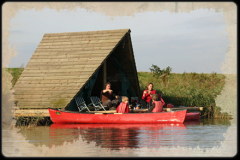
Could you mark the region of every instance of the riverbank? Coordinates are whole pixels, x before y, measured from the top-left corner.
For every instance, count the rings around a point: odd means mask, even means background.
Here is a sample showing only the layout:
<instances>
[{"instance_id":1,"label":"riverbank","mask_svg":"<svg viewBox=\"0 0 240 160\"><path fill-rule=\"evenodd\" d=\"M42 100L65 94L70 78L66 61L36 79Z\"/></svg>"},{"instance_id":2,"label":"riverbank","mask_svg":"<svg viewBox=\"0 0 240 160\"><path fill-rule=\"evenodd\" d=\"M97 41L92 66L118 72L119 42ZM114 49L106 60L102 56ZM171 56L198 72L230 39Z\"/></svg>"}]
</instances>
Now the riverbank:
<instances>
[{"instance_id":1,"label":"riverbank","mask_svg":"<svg viewBox=\"0 0 240 160\"><path fill-rule=\"evenodd\" d=\"M166 103L171 103L177 106L193 106L202 107L205 109L201 113L202 118L217 118L228 119L232 117L226 112L221 113L221 108L216 105L216 98L221 92L225 84L226 76L222 74L212 73L213 74L185 73L180 74L176 73L172 73L168 75L164 75L159 78L153 77L151 72L138 72L138 76L141 94L149 82L151 82L154 84L154 88L158 93L162 94L163 99ZM11 81L13 87L14 86L24 69L25 68L7 68L7 71L13 76ZM18 119L17 123L22 125L30 122L34 122L34 124L38 124L41 119L36 117L31 118L33 119L26 119L22 118Z\"/></svg>"},{"instance_id":2,"label":"riverbank","mask_svg":"<svg viewBox=\"0 0 240 160\"><path fill-rule=\"evenodd\" d=\"M153 77L151 72L138 72L138 75L141 92L146 89L147 84L151 82L154 84L154 88L157 92L161 94L166 104L171 103L178 106L195 106L204 108L201 114L202 117L207 118L219 118L228 119L232 117L226 112L221 112L222 109L216 105L216 99L218 95L220 95L225 83L226 76L222 74L213 73L209 74L199 73L181 73L183 74L176 73L172 73L168 75L165 75L159 78Z\"/></svg>"}]
</instances>

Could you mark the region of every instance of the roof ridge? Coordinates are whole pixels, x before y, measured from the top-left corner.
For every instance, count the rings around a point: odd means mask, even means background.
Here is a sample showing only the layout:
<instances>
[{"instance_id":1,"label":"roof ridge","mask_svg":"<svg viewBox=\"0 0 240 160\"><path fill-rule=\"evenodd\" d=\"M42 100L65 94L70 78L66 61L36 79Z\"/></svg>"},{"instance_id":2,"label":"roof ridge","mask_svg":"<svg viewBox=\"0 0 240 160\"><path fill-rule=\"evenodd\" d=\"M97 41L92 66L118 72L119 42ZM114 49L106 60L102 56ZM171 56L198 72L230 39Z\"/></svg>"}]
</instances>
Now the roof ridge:
<instances>
[{"instance_id":1,"label":"roof ridge","mask_svg":"<svg viewBox=\"0 0 240 160\"><path fill-rule=\"evenodd\" d=\"M101 30L87 31L73 32L65 32L51 33L45 33L45 35L48 34L61 34L76 33L92 33L90 32L94 33L99 32L103 32L110 31L108 32L115 31L126 31L126 32L130 30L130 28L126 28L128 29L121 29L107 30Z\"/></svg>"}]
</instances>

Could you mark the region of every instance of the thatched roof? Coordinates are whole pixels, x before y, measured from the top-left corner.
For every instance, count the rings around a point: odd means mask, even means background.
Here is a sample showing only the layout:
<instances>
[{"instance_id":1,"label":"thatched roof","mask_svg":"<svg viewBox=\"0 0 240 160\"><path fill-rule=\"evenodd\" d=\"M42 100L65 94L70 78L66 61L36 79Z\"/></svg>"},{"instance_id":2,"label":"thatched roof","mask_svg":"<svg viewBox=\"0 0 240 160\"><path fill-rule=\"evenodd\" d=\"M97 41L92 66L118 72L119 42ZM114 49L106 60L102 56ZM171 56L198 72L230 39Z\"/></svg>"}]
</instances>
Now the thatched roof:
<instances>
[{"instance_id":1,"label":"thatched roof","mask_svg":"<svg viewBox=\"0 0 240 160\"><path fill-rule=\"evenodd\" d=\"M130 39L130 29L119 29L117 30L111 30L95 31L81 32L59 33L46 33L43 37L41 41L25 68L19 79L14 87L15 93L15 100L18 101L17 107L21 108L43 108L52 107L55 105L65 107L81 89L97 69L102 65L104 61L120 43L124 37ZM134 58L130 62L134 62L133 67L135 67L134 73L136 69ZM128 46L132 49L132 46ZM135 72L134 76L136 76ZM134 82L138 82L138 80Z\"/></svg>"}]
</instances>

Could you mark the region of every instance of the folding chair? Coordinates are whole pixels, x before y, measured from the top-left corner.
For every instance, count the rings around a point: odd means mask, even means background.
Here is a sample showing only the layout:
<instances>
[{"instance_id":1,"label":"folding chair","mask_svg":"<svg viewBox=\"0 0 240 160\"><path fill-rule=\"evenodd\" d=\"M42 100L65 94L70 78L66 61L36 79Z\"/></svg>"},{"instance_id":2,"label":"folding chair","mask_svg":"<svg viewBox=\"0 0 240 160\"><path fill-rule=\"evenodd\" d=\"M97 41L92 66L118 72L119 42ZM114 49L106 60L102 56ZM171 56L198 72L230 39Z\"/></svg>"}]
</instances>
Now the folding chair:
<instances>
[{"instance_id":1,"label":"folding chair","mask_svg":"<svg viewBox=\"0 0 240 160\"><path fill-rule=\"evenodd\" d=\"M90 106L92 104L94 107L96 111L102 109L105 111L107 110L104 108L108 106L103 106L100 100L97 96L91 96L90 99L92 103L89 104Z\"/></svg>"},{"instance_id":2,"label":"folding chair","mask_svg":"<svg viewBox=\"0 0 240 160\"><path fill-rule=\"evenodd\" d=\"M131 103L138 103L139 105L138 97L131 97Z\"/></svg>"},{"instance_id":3,"label":"folding chair","mask_svg":"<svg viewBox=\"0 0 240 160\"><path fill-rule=\"evenodd\" d=\"M75 101L79 110L79 112L80 112L86 109L89 111L90 111L85 102L83 98L81 97L75 97Z\"/></svg>"},{"instance_id":4,"label":"folding chair","mask_svg":"<svg viewBox=\"0 0 240 160\"><path fill-rule=\"evenodd\" d=\"M131 103L134 105L136 105L136 102L141 108L141 105L138 100L138 97L131 97Z\"/></svg>"}]
</instances>

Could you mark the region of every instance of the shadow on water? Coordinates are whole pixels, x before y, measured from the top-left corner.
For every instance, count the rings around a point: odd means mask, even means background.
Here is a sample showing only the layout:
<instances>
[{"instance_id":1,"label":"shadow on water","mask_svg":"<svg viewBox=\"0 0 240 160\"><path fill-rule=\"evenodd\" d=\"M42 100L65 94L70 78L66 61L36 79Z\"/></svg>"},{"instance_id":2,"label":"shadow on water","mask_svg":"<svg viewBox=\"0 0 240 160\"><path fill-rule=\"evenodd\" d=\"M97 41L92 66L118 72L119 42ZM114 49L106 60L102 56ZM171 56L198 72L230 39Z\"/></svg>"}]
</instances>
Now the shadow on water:
<instances>
[{"instance_id":1,"label":"shadow on water","mask_svg":"<svg viewBox=\"0 0 240 160\"><path fill-rule=\"evenodd\" d=\"M226 131L230 125L227 120L223 121L209 120L202 119L201 121L194 121L184 122L184 124L53 124L50 126L44 126L36 127L31 130L26 129L22 129L19 131L28 141L36 146L40 146L44 145L50 148L58 146L68 145L69 143L73 143L79 146L79 141L82 142L88 147L90 143L94 143L96 147L106 148L112 150L119 150L125 148L145 148L178 147L197 148L195 147L205 148L221 147L221 142L225 140L223 135Z\"/></svg>"}]
</instances>

